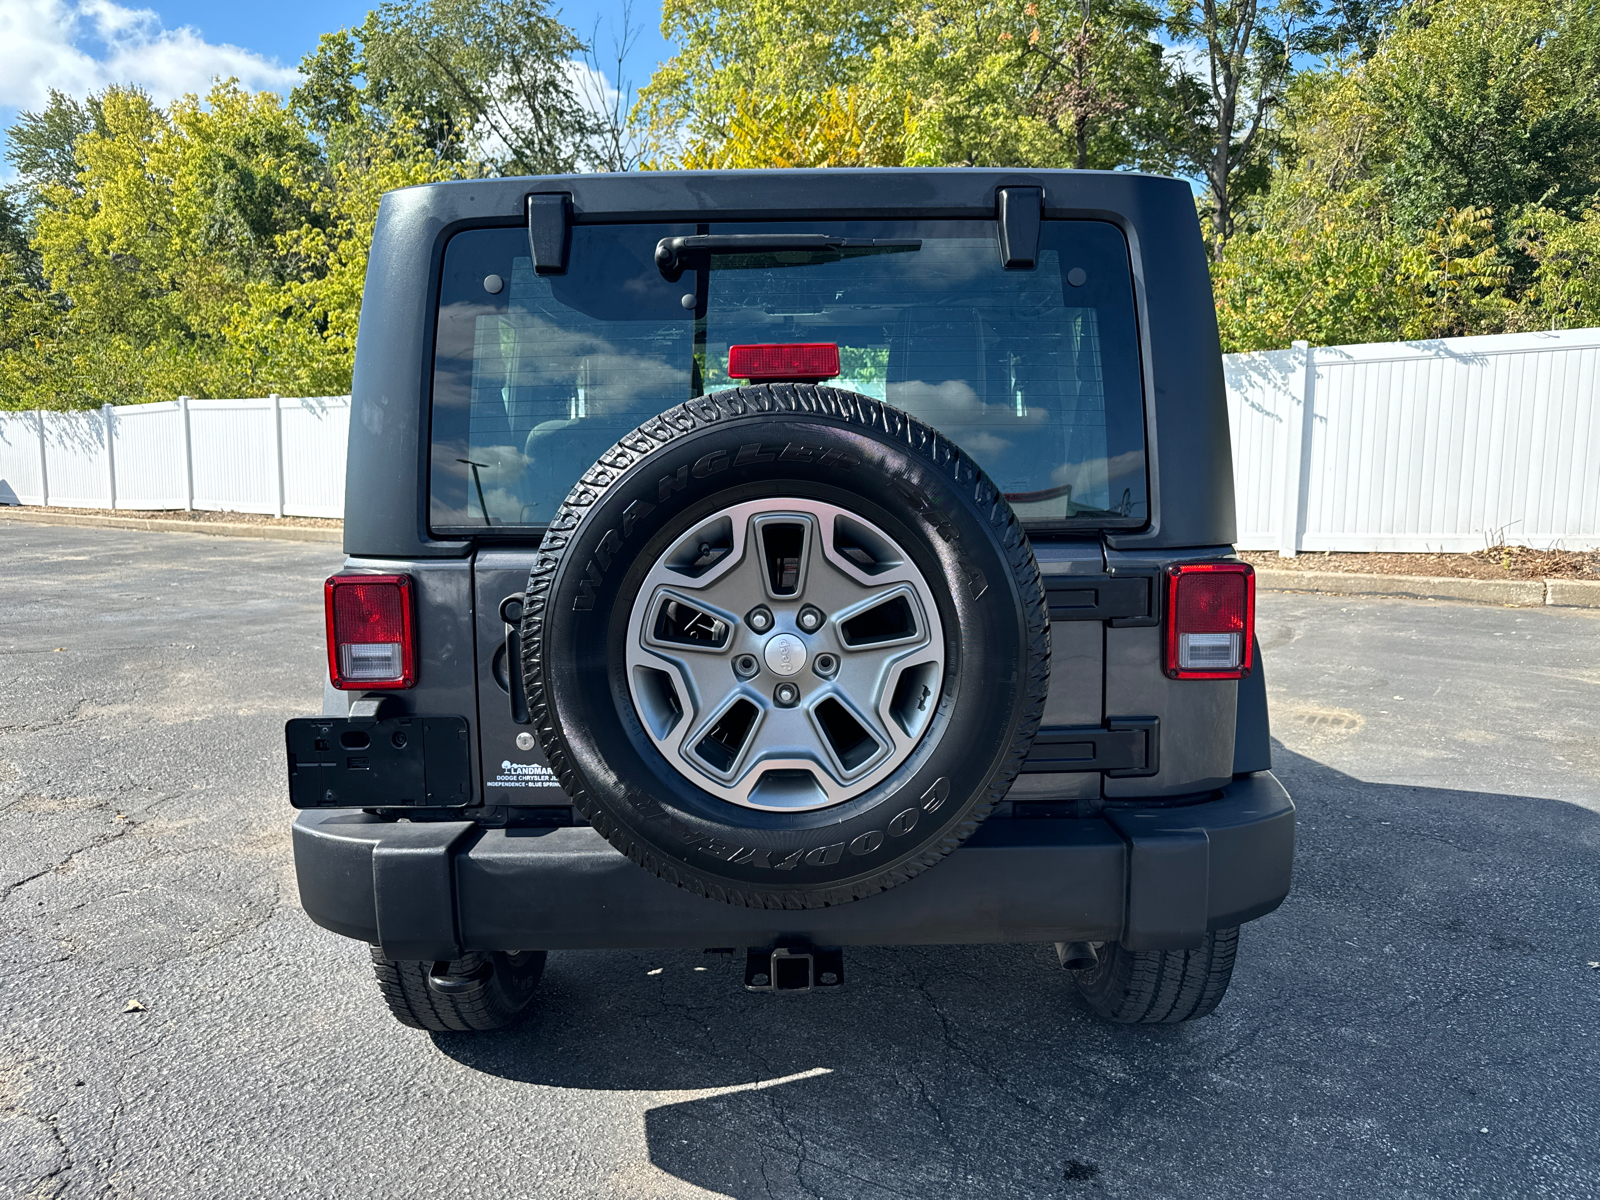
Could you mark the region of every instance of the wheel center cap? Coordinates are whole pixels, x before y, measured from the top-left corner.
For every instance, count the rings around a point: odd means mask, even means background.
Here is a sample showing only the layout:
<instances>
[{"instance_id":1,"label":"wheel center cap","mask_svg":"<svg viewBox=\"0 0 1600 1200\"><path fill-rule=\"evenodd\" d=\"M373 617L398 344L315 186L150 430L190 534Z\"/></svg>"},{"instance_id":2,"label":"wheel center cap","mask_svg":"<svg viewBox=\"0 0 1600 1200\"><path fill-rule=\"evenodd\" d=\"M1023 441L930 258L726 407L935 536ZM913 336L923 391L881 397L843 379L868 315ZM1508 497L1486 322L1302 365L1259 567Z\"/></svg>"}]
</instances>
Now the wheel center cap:
<instances>
[{"instance_id":1,"label":"wheel center cap","mask_svg":"<svg viewBox=\"0 0 1600 1200\"><path fill-rule=\"evenodd\" d=\"M802 670L807 660L806 644L794 634L783 633L774 636L766 642L763 653L768 668L776 674L787 677L796 674Z\"/></svg>"}]
</instances>

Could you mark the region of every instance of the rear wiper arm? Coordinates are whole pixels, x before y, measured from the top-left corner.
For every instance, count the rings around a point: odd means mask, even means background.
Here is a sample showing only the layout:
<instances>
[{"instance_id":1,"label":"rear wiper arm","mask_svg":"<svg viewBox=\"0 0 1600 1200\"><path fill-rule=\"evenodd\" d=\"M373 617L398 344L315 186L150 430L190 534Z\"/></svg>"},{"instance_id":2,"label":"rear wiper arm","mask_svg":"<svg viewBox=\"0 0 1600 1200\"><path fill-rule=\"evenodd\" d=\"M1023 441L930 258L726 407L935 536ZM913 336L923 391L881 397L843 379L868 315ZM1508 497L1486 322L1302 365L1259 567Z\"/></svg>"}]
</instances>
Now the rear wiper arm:
<instances>
[{"instance_id":1,"label":"rear wiper arm","mask_svg":"<svg viewBox=\"0 0 1600 1200\"><path fill-rule=\"evenodd\" d=\"M824 234L790 233L765 234L704 234L662 238L656 246L655 260L663 276L669 281L677 281L693 257L715 254L752 254L791 251L897 250L906 251L920 250L922 243L920 239L885 239L847 238Z\"/></svg>"}]
</instances>

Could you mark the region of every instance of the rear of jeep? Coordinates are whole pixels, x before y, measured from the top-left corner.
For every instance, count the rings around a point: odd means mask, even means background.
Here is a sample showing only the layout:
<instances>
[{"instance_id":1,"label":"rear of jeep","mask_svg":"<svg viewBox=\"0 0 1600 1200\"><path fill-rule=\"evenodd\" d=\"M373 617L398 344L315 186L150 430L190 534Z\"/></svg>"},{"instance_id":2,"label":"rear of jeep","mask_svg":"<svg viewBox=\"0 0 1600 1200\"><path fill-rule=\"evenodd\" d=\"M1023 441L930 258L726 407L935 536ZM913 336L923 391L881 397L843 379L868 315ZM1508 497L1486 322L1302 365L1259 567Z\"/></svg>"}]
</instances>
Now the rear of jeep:
<instances>
[{"instance_id":1,"label":"rear of jeep","mask_svg":"<svg viewBox=\"0 0 1600 1200\"><path fill-rule=\"evenodd\" d=\"M304 909L322 926L367 943L394 1015L425 1029L493 1029L527 1006L549 950L676 947L740 951L753 990L827 989L844 981L843 948L868 944L1052 943L1084 1002L1113 1020L1177 1022L1209 1013L1229 984L1239 926L1278 907L1289 889L1294 807L1272 774L1251 571L1233 556L1232 478L1220 359L1202 243L1187 185L1151 177L1071 172L888 170L596 176L433 185L384 197L369 268L353 392L343 571L327 582L329 681L323 716L288 723L296 866Z\"/></svg>"}]
</instances>

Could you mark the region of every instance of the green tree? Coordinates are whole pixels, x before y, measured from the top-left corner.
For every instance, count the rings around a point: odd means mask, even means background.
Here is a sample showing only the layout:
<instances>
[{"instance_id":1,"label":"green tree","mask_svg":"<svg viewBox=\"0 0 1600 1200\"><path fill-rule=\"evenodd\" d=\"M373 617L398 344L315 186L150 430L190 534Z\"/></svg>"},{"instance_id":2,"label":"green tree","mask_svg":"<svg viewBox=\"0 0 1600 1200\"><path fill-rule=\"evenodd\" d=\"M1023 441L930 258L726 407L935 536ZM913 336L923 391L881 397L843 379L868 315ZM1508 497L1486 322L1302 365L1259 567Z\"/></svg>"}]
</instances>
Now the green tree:
<instances>
[{"instance_id":1,"label":"green tree","mask_svg":"<svg viewBox=\"0 0 1600 1200\"><path fill-rule=\"evenodd\" d=\"M833 87L821 93L778 95L745 91L730 98L730 110L725 116L725 133L719 138L693 142L680 153L673 165L683 169L759 169L828 166L902 166L905 113L872 87Z\"/></svg>"},{"instance_id":2,"label":"green tree","mask_svg":"<svg viewBox=\"0 0 1600 1200\"><path fill-rule=\"evenodd\" d=\"M1044 118L1062 138L1070 140L1074 168L1117 167L1137 159L1138 153L1128 120L1146 99L1153 72L1159 69L1160 51L1149 35L1159 24L1159 11L1143 3L1094 4L1091 0L1080 0L1076 11L1057 9L1051 22L1037 3L1028 3L1023 15L1042 19L1026 34L1030 113Z\"/></svg>"},{"instance_id":3,"label":"green tree","mask_svg":"<svg viewBox=\"0 0 1600 1200\"><path fill-rule=\"evenodd\" d=\"M1404 269L1405 242L1382 222L1354 206L1326 205L1310 215L1282 212L1291 207L1280 194L1258 229L1240 232L1227 242L1223 256L1213 266L1213 284L1224 352L1280 348L1301 337L1319 345L1384 341L1396 337L1422 303L1414 276Z\"/></svg>"},{"instance_id":4,"label":"green tree","mask_svg":"<svg viewBox=\"0 0 1600 1200\"><path fill-rule=\"evenodd\" d=\"M360 119L380 125L403 113L418 141L443 160L478 163L489 172L511 175L568 172L587 160L604 132L598 117L585 107L576 87L573 61L588 49L575 32L552 15L544 0L406 0L380 5L355 29L324 36L300 67L306 80L292 94L292 102L319 136L337 140L341 129Z\"/></svg>"},{"instance_id":5,"label":"green tree","mask_svg":"<svg viewBox=\"0 0 1600 1200\"><path fill-rule=\"evenodd\" d=\"M1138 111L1137 90L1155 52L1149 36L1157 14L1133 0L1097 4L1083 0L1038 0L1024 4L945 0L921 6L908 6L874 63L870 77L878 85L907 98L906 162L915 164L1110 168L1129 164L1133 156L1126 122Z\"/></svg>"},{"instance_id":6,"label":"green tree","mask_svg":"<svg viewBox=\"0 0 1600 1200\"><path fill-rule=\"evenodd\" d=\"M36 287L42 282L37 267L37 256L31 249L31 222L16 189L0 189L0 252L11 264L18 277L27 279Z\"/></svg>"},{"instance_id":7,"label":"green tree","mask_svg":"<svg viewBox=\"0 0 1600 1200\"><path fill-rule=\"evenodd\" d=\"M40 112L24 111L6 134L5 159L17 176L11 185L0 191L0 251L11 258L11 276L37 288L43 286L38 253L33 249L34 223L44 189L53 186L74 187L77 168L73 150L78 137L103 125L99 101L94 95L82 103L53 88Z\"/></svg>"},{"instance_id":8,"label":"green tree","mask_svg":"<svg viewBox=\"0 0 1600 1200\"><path fill-rule=\"evenodd\" d=\"M678 51L658 68L640 94L640 113L650 136L657 165L670 165L680 151L693 146L699 154L713 151L730 133L737 115L755 112L759 97L819 95L860 83L873 51L883 45L897 10L897 0L851 3L846 0L809 0L803 5L787 0L663 0L662 34L677 43Z\"/></svg>"},{"instance_id":9,"label":"green tree","mask_svg":"<svg viewBox=\"0 0 1600 1200\"><path fill-rule=\"evenodd\" d=\"M680 48L642 90L640 112L648 122L660 165L721 161L761 162L760 149L772 140L757 130L763 119L779 122L771 136L788 149L812 145L803 165L838 163L1116 167L1133 160L1127 125L1141 105L1133 99L1160 55L1151 38L1158 14L1137 0L882 0L852 6L828 0L801 6L766 0L729 0L711 5L668 0L663 28ZM869 114L857 144L847 143L858 122L840 118L846 113ZM820 129L847 142L816 139Z\"/></svg>"},{"instance_id":10,"label":"green tree","mask_svg":"<svg viewBox=\"0 0 1600 1200\"><path fill-rule=\"evenodd\" d=\"M40 187L33 242L44 286L31 286L11 254L0 254L0 404L10 407L70 407L191 396L347 391L364 274L378 199L385 190L460 176L464 168L429 150L405 113L370 122L359 114L342 125L333 151L274 93L249 93L230 81L215 85L204 101L189 95L162 109L137 90L113 88L96 97L100 119L74 139L75 175Z\"/></svg>"},{"instance_id":11,"label":"green tree","mask_svg":"<svg viewBox=\"0 0 1600 1200\"><path fill-rule=\"evenodd\" d=\"M1575 218L1539 205L1524 211L1516 229L1518 247L1534 264L1533 278L1516 310L1508 320L1516 329L1556 329L1600 326L1600 196L1597 201Z\"/></svg>"},{"instance_id":12,"label":"green tree","mask_svg":"<svg viewBox=\"0 0 1600 1200\"><path fill-rule=\"evenodd\" d=\"M290 92L289 105L317 139L330 146L348 131L368 131L381 114L383 84L381 80L367 81L360 43L349 28L320 36L316 50L302 57L299 65L302 81Z\"/></svg>"},{"instance_id":13,"label":"green tree","mask_svg":"<svg viewBox=\"0 0 1600 1200\"><path fill-rule=\"evenodd\" d=\"M18 176L18 185L31 200L36 200L45 188L55 186L70 188L75 186L78 167L75 155L76 140L88 133L105 129L101 98L92 94L83 102L52 88L45 106L37 112L27 111L20 113L14 125L6 131L6 159Z\"/></svg>"},{"instance_id":14,"label":"green tree","mask_svg":"<svg viewBox=\"0 0 1600 1200\"><path fill-rule=\"evenodd\" d=\"M1582 211L1600 183L1600 11L1588 0L1438 0L1406 10L1399 28L1373 60L1349 76L1366 116L1351 132L1365 140L1364 154L1398 220L1418 230L1430 228L1445 208L1488 208L1503 216L1535 203L1572 215Z\"/></svg>"},{"instance_id":15,"label":"green tree","mask_svg":"<svg viewBox=\"0 0 1600 1200\"><path fill-rule=\"evenodd\" d=\"M1321 44L1308 47L1311 52L1336 53L1351 49L1364 61L1372 58L1391 30L1403 6L1402 0L1331 0L1328 11L1331 22L1328 38Z\"/></svg>"},{"instance_id":16,"label":"green tree","mask_svg":"<svg viewBox=\"0 0 1600 1200\"><path fill-rule=\"evenodd\" d=\"M1589 215L1600 192L1599 63L1600 12L1567 0L1438 0L1402 12L1392 33L1368 60L1356 54L1296 77L1286 91L1270 189L1247 200L1238 219L1243 231L1227 244L1215 272L1219 320L1229 348L1266 348L1300 337L1330 343L1569 326L1595 320L1596 311L1584 278L1594 269L1595 225Z\"/></svg>"},{"instance_id":17,"label":"green tree","mask_svg":"<svg viewBox=\"0 0 1600 1200\"><path fill-rule=\"evenodd\" d=\"M1162 77L1145 126L1149 144L1146 160L1153 166L1203 181L1214 258L1235 231L1238 208L1246 197L1264 190L1269 183L1276 128L1273 118L1292 75L1295 56L1327 37L1324 27L1304 22L1305 11L1293 0L1169 0L1165 25L1176 51L1165 56Z\"/></svg>"}]
</instances>

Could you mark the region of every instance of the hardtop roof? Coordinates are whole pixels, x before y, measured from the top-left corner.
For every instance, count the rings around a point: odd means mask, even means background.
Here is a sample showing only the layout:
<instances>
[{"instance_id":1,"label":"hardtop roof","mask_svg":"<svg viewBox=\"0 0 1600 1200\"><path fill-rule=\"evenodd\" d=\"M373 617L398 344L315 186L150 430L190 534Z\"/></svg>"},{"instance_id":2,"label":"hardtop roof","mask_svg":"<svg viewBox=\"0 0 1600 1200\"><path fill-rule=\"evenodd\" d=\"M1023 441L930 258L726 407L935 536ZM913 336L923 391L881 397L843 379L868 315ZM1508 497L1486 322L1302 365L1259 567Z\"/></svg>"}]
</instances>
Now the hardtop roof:
<instances>
[{"instance_id":1,"label":"hardtop roof","mask_svg":"<svg viewBox=\"0 0 1600 1200\"><path fill-rule=\"evenodd\" d=\"M1136 209L1157 199L1194 206L1192 188L1182 180L1135 172L942 167L938 168L813 168L717 171L646 171L450 181L423 185L389 194L434 193L447 205L519 215L526 195L564 192L571 196L574 220L616 220L644 215L664 219L693 215L737 219L776 213L847 218L858 215L992 216L995 189L1006 186L1041 187L1047 213L1093 209L1109 213Z\"/></svg>"}]
</instances>

